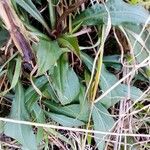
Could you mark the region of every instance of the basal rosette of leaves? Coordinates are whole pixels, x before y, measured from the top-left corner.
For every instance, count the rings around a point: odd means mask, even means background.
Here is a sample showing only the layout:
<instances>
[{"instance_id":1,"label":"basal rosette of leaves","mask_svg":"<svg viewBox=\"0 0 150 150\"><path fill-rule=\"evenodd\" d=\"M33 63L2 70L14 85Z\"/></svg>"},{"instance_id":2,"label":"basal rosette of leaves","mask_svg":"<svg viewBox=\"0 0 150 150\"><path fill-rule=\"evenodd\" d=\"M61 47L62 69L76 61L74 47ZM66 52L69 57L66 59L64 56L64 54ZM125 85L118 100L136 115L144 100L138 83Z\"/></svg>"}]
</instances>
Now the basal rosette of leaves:
<instances>
[{"instance_id":1,"label":"basal rosette of leaves","mask_svg":"<svg viewBox=\"0 0 150 150\"><path fill-rule=\"evenodd\" d=\"M29 0L2 0L0 4L1 11L0 15L1 19L0 26L0 53L3 57L0 58L0 76L1 86L0 95L2 102L8 100L11 104L10 112L6 117L16 120L20 120L48 124L47 123L68 127L88 129L105 132L113 132L117 121L117 119L111 115L111 109L117 105L123 100L129 98L133 104L145 92L134 84L139 80L149 84L150 76L150 69L148 61L150 56L150 46L149 29L147 28L141 33L146 22L147 27L150 23L150 16L148 10L139 5L132 5L120 0L109 0L105 3L94 3L91 5L90 1L85 1L84 10L79 10L73 13L76 9L69 13L62 21L62 25L66 26L59 35L56 30L59 19L59 13L57 8L61 5L62 1L55 0L44 2L40 0L33 1ZM76 149L71 139L67 139L61 131L53 129L47 129L40 127L34 127L22 124L18 124L7 122L5 123L0 121L0 133L12 138L17 141L22 149L37 149L48 148L49 145L48 136L56 137L71 147L71 149ZM138 68L134 71L134 67L129 67L129 72L133 72L134 76L129 86L126 82L121 82L107 94L101 98L99 98L125 76L117 76L108 69L112 68L120 73L124 66L121 61L122 53L116 54L116 53L105 55L106 48L102 47L105 53L100 53L96 59L96 55L103 42L106 43L103 39L102 28L108 26L114 28L122 33L130 46L132 54L132 56L127 65L131 66L143 64L143 61L147 60L144 65ZM96 31L94 36L100 41L97 46L90 48L87 46L82 47L86 41L78 37L76 33L81 32L83 28L89 28ZM107 145L105 141L109 136L95 133L94 136L95 145L99 150L103 150ZM26 62L28 54L26 48L32 53L33 59ZM92 144L93 137L88 134L86 141L89 145ZM40 12L40 6L46 5L46 13ZM93 87L95 88L97 83L96 96L93 101ZM76 71L75 68L81 65L84 71ZM12 15L5 9L7 5L11 8ZM11 29L17 28L16 37L10 29ZM124 58L128 59L128 55L124 52ZM17 38L17 35L22 38L23 42ZM94 78L91 77L94 72ZM95 48L96 54L93 53ZM91 78L93 83L90 84ZM65 22L64 20L70 18Z\"/></svg>"}]
</instances>

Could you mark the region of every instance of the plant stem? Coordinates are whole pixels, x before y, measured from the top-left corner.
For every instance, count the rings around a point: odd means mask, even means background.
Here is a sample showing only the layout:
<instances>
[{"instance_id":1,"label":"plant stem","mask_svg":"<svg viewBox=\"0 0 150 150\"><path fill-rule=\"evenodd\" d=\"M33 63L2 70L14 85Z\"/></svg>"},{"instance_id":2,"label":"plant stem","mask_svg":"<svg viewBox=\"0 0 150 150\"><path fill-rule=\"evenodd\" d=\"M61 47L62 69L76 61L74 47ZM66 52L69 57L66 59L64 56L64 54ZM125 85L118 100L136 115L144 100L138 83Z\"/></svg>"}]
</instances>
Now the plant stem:
<instances>
[{"instance_id":1,"label":"plant stem","mask_svg":"<svg viewBox=\"0 0 150 150\"><path fill-rule=\"evenodd\" d=\"M54 8L52 0L48 0L49 4L49 11L50 19L51 29L53 30L55 28L56 20L55 8Z\"/></svg>"}]
</instances>

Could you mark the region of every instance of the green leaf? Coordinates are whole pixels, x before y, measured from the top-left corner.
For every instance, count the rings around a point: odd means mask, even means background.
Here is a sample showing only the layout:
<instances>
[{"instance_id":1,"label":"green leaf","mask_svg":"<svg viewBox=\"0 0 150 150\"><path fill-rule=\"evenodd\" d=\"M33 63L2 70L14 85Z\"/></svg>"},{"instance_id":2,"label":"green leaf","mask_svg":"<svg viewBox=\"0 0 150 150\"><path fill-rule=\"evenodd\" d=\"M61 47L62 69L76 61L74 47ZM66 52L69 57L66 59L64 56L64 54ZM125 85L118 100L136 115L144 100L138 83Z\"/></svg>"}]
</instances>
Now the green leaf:
<instances>
[{"instance_id":1,"label":"green leaf","mask_svg":"<svg viewBox=\"0 0 150 150\"><path fill-rule=\"evenodd\" d=\"M150 52L150 43L149 45L150 40L149 33L146 29L143 33L139 38L141 39L138 42L138 37L143 28L141 25L135 25L127 24L123 26L127 34L132 46L135 44L136 41L136 44L133 50L135 56L138 63L140 63L148 57ZM147 47L148 51L144 48ZM143 44L142 46L142 42L143 40Z\"/></svg>"},{"instance_id":2,"label":"green leaf","mask_svg":"<svg viewBox=\"0 0 150 150\"><path fill-rule=\"evenodd\" d=\"M84 63L87 67L89 71L91 71L93 66L93 59L85 53L83 52L81 52L81 58Z\"/></svg>"},{"instance_id":3,"label":"green leaf","mask_svg":"<svg viewBox=\"0 0 150 150\"><path fill-rule=\"evenodd\" d=\"M12 123L6 123L5 127L5 133L6 135L11 137L15 139L20 143L22 144L23 148L36 150L37 148L35 137L35 135L33 133L32 127L27 125L18 124ZM29 116L25 107L25 103L24 92L23 88L20 82L18 82L18 84L16 86L15 93L15 97L13 101L10 117L12 119L18 120L22 120L24 121L29 119Z\"/></svg>"},{"instance_id":4,"label":"green leaf","mask_svg":"<svg viewBox=\"0 0 150 150\"><path fill-rule=\"evenodd\" d=\"M27 107L28 110L30 110L35 102L39 99L39 95L38 94L33 87L34 86L30 86L25 92L25 103ZM40 76L42 77L36 78L36 81L35 79L34 83L36 86L36 87L42 91L44 90L48 82L48 81L45 76Z\"/></svg>"},{"instance_id":5,"label":"green leaf","mask_svg":"<svg viewBox=\"0 0 150 150\"><path fill-rule=\"evenodd\" d=\"M134 48L133 50L135 58L138 64L139 63L140 63L149 57L150 51L150 43L149 45L150 41L149 32L146 28L140 37L139 36L143 28L141 25L137 25L135 26L134 24L134 26L130 24L127 24L123 26L127 34L131 44ZM144 71L146 76L147 76L148 80L150 79L150 76L148 72L149 72L150 68L148 65L144 67L143 70ZM139 41L138 39L139 37ZM135 43L136 41L136 45Z\"/></svg>"},{"instance_id":6,"label":"green leaf","mask_svg":"<svg viewBox=\"0 0 150 150\"><path fill-rule=\"evenodd\" d=\"M45 112L48 117L49 117L58 123L66 127L78 127L84 125L84 122L81 121L73 118L62 115L55 114L53 113Z\"/></svg>"},{"instance_id":7,"label":"green leaf","mask_svg":"<svg viewBox=\"0 0 150 150\"><path fill-rule=\"evenodd\" d=\"M31 0L15 0L17 4L18 4L23 8L32 16L44 26L47 30L49 32L50 29L49 28L44 19L33 3Z\"/></svg>"},{"instance_id":8,"label":"green leaf","mask_svg":"<svg viewBox=\"0 0 150 150\"><path fill-rule=\"evenodd\" d=\"M93 106L92 117L94 124L94 130L98 131L109 132L112 128L114 124L115 123L113 119L110 115L106 108L100 103L97 103L97 104ZM97 147L99 150L103 150L105 146L105 139L103 139L105 135L99 134L94 134L96 143L97 143Z\"/></svg>"},{"instance_id":9,"label":"green leaf","mask_svg":"<svg viewBox=\"0 0 150 150\"><path fill-rule=\"evenodd\" d=\"M5 42L6 42L9 36L8 31L7 31L4 29L0 29L0 48L4 43Z\"/></svg>"},{"instance_id":10,"label":"green leaf","mask_svg":"<svg viewBox=\"0 0 150 150\"><path fill-rule=\"evenodd\" d=\"M120 55L107 55L109 56L104 56L104 60L102 60L106 63L115 63L120 64L121 63L120 60Z\"/></svg>"},{"instance_id":11,"label":"green leaf","mask_svg":"<svg viewBox=\"0 0 150 150\"><path fill-rule=\"evenodd\" d=\"M129 0L129 3L133 4L137 4L140 0Z\"/></svg>"},{"instance_id":12,"label":"green leaf","mask_svg":"<svg viewBox=\"0 0 150 150\"><path fill-rule=\"evenodd\" d=\"M42 109L38 104L38 100L40 99L40 96L38 95L33 87L34 86L31 86L26 90L25 95L25 103L29 113L30 113L33 119L34 120L39 123L45 123L45 115ZM40 89L42 91L48 86L46 86L48 81L45 76L42 76L38 78L34 82L38 89ZM43 138L44 136L44 129L41 127L37 127L37 133L36 138L37 144L39 144Z\"/></svg>"},{"instance_id":13,"label":"green leaf","mask_svg":"<svg viewBox=\"0 0 150 150\"><path fill-rule=\"evenodd\" d=\"M33 119L37 121L35 122L41 123L45 123L45 115L42 109L38 104L37 101L36 104L35 102L30 110L30 114L32 114ZM40 143L44 137L44 129L41 127L37 127L37 133L36 138L37 144L41 144Z\"/></svg>"},{"instance_id":14,"label":"green leaf","mask_svg":"<svg viewBox=\"0 0 150 150\"><path fill-rule=\"evenodd\" d=\"M45 121L45 116L43 110L38 104L38 102L34 103L34 104L30 110L30 114L31 112L32 114L33 119L40 123L44 123Z\"/></svg>"},{"instance_id":15,"label":"green leaf","mask_svg":"<svg viewBox=\"0 0 150 150\"><path fill-rule=\"evenodd\" d=\"M33 34L31 35L36 36L40 39L50 40L50 38L45 34L40 31L33 26L29 24L25 23L24 23L26 27L30 32L30 34Z\"/></svg>"},{"instance_id":16,"label":"green leaf","mask_svg":"<svg viewBox=\"0 0 150 150\"><path fill-rule=\"evenodd\" d=\"M148 84L149 80L146 76L145 78L145 74L144 76L143 73L140 72L134 76L134 79L133 84L136 80L138 83L139 79L141 81L147 82Z\"/></svg>"},{"instance_id":17,"label":"green leaf","mask_svg":"<svg viewBox=\"0 0 150 150\"><path fill-rule=\"evenodd\" d=\"M0 133L1 135L4 130L4 122L2 121L0 121Z\"/></svg>"},{"instance_id":18,"label":"green leaf","mask_svg":"<svg viewBox=\"0 0 150 150\"><path fill-rule=\"evenodd\" d=\"M122 99L128 96L128 86L125 84L120 84L110 92L103 98L99 101L108 108L112 106L118 102ZM100 79L100 83L99 84L101 88L102 91L104 92L108 90L110 88L117 82L119 81L116 76L106 70L105 65L102 66L102 71ZM134 86L130 86L130 99L134 101L140 97L143 93L142 91ZM93 60L87 55L83 53L82 53L81 57L83 61L86 65L88 68L90 72L92 69Z\"/></svg>"},{"instance_id":19,"label":"green leaf","mask_svg":"<svg viewBox=\"0 0 150 150\"><path fill-rule=\"evenodd\" d=\"M20 74L21 69L21 65L22 61L20 55L16 60L16 64L12 79L10 80L12 80L10 88L1 93L0 94L0 95L4 95L8 92L13 88L15 87L18 81ZM10 71L10 70L9 69L9 71ZM11 74L12 74L12 73L11 72Z\"/></svg>"},{"instance_id":20,"label":"green leaf","mask_svg":"<svg viewBox=\"0 0 150 150\"><path fill-rule=\"evenodd\" d=\"M51 99L58 103L59 103L58 97L53 85L52 82L49 82L45 88L42 92L43 94L47 99Z\"/></svg>"},{"instance_id":21,"label":"green leaf","mask_svg":"<svg viewBox=\"0 0 150 150\"><path fill-rule=\"evenodd\" d=\"M77 37L74 37L70 35L64 35L64 36L58 39L59 44L63 46L63 47L67 47L69 49L78 57L80 57L80 51L78 42Z\"/></svg>"},{"instance_id":22,"label":"green leaf","mask_svg":"<svg viewBox=\"0 0 150 150\"><path fill-rule=\"evenodd\" d=\"M49 41L43 40L41 39L38 45L35 47L37 51L37 57L38 71L38 75L42 75L43 74L47 71L53 66L54 66L62 53L62 52L56 41Z\"/></svg>"},{"instance_id":23,"label":"green leaf","mask_svg":"<svg viewBox=\"0 0 150 150\"><path fill-rule=\"evenodd\" d=\"M53 5L57 5L59 2L59 0L52 0Z\"/></svg>"},{"instance_id":24,"label":"green leaf","mask_svg":"<svg viewBox=\"0 0 150 150\"><path fill-rule=\"evenodd\" d=\"M142 7L137 5L133 5L135 6L126 3L122 0L109 0L108 2L107 0L106 6L110 14L112 25L119 25L125 23L142 24L140 23L144 24L148 18L149 16L149 14L147 10ZM84 11L78 16L76 18L73 23L74 26L79 24L82 23L82 25L97 25L105 23L106 25L108 18L108 13L106 10L105 6L102 4L96 4L89 8L88 8Z\"/></svg>"},{"instance_id":25,"label":"green leaf","mask_svg":"<svg viewBox=\"0 0 150 150\"><path fill-rule=\"evenodd\" d=\"M88 121L90 113L90 106L89 102L85 97L85 88L81 83L80 85L80 91L79 95L80 109L80 114L78 115L83 116L84 116L86 123Z\"/></svg>"},{"instance_id":26,"label":"green leaf","mask_svg":"<svg viewBox=\"0 0 150 150\"><path fill-rule=\"evenodd\" d=\"M122 66L120 60L120 55L110 55L108 56L104 56L103 58L103 62L106 66L107 67L111 67L117 70L117 71L121 70Z\"/></svg>"},{"instance_id":27,"label":"green leaf","mask_svg":"<svg viewBox=\"0 0 150 150\"><path fill-rule=\"evenodd\" d=\"M122 99L128 96L128 89L129 87L125 84L120 84L103 98L99 101L103 104L108 108L112 106L118 102ZM108 90L110 88L116 83L119 81L116 76L111 73L109 73L106 69L104 65L103 64L101 77L100 84L101 90L104 92ZM133 86L130 86L130 98L131 100L135 100L139 98L142 94L143 92L139 89Z\"/></svg>"},{"instance_id":28,"label":"green leaf","mask_svg":"<svg viewBox=\"0 0 150 150\"><path fill-rule=\"evenodd\" d=\"M46 100L48 101L43 101L44 104L49 108L51 112L59 114L66 115L66 116L74 118L85 122L86 121L88 120L88 116L86 115L87 113L85 114L81 113L80 106L81 108L80 104L75 104L64 106L60 106L59 104Z\"/></svg>"},{"instance_id":29,"label":"green leaf","mask_svg":"<svg viewBox=\"0 0 150 150\"><path fill-rule=\"evenodd\" d=\"M64 115L70 117L86 122L88 121L89 113L89 105L86 99L84 101L85 90L83 86L81 84L80 88L80 92L78 97L79 99L80 104L73 104L65 106L63 106L50 100L47 100L43 101L43 105L44 104L49 108L50 112Z\"/></svg>"},{"instance_id":30,"label":"green leaf","mask_svg":"<svg viewBox=\"0 0 150 150\"><path fill-rule=\"evenodd\" d=\"M61 57L59 61L58 62L57 66L55 66L54 71L55 72L51 75L52 77L53 84L55 89L57 93L58 98L62 105L65 105L70 103L76 98L79 93L80 89L80 86L79 81L77 76L73 70L73 69L69 67L68 63L64 57Z\"/></svg>"},{"instance_id":31,"label":"green leaf","mask_svg":"<svg viewBox=\"0 0 150 150\"><path fill-rule=\"evenodd\" d=\"M14 73L13 78L12 80L10 89L14 88L16 85L18 81L20 74L21 69L21 65L22 61L21 62L21 57L19 56L16 60L16 64Z\"/></svg>"}]
</instances>

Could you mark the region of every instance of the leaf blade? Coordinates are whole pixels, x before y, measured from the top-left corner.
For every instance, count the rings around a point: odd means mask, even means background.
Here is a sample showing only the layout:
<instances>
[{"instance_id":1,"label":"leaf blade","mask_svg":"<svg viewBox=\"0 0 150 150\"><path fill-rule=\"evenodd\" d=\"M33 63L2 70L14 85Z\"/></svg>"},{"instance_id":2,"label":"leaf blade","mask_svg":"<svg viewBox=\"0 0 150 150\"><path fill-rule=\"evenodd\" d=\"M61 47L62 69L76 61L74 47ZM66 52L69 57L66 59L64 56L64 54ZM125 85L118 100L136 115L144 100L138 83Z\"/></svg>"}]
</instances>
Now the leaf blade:
<instances>
[{"instance_id":1,"label":"leaf blade","mask_svg":"<svg viewBox=\"0 0 150 150\"><path fill-rule=\"evenodd\" d=\"M94 124L94 130L100 131L107 132L111 130L114 124L115 123L113 119L110 115L107 110L101 103L97 103L97 104L93 106L92 117ZM98 149L100 150L104 149L105 145L105 142L103 140L105 139L102 139L106 136L104 135L98 134L94 134L95 136L95 140L97 144Z\"/></svg>"},{"instance_id":2,"label":"leaf blade","mask_svg":"<svg viewBox=\"0 0 150 150\"><path fill-rule=\"evenodd\" d=\"M56 62L59 58L62 53L62 52L56 41L49 41L43 40L41 39L39 43L35 48L37 49L37 57L38 71L38 75L42 75L43 74L47 71L52 67L54 66Z\"/></svg>"},{"instance_id":3,"label":"leaf blade","mask_svg":"<svg viewBox=\"0 0 150 150\"><path fill-rule=\"evenodd\" d=\"M54 73L51 75L52 77L53 84L60 102L61 102L62 105L65 105L70 103L76 98L80 91L80 87L79 80L76 74L72 68L70 68L68 63L64 54L64 56L61 57L54 69Z\"/></svg>"},{"instance_id":4,"label":"leaf blade","mask_svg":"<svg viewBox=\"0 0 150 150\"><path fill-rule=\"evenodd\" d=\"M127 22L135 24L144 24L147 20L149 16L149 13L143 7L139 6L136 5L136 6L131 5L119 0L110 0L106 3L106 7L107 7L110 14L112 25L120 25ZM87 9L78 16L77 17L74 21L73 25L76 25L81 23L84 25L97 25L105 23L107 23L108 16L108 12L106 10L105 6L101 4L96 4L91 7Z\"/></svg>"},{"instance_id":5,"label":"leaf blade","mask_svg":"<svg viewBox=\"0 0 150 150\"><path fill-rule=\"evenodd\" d=\"M19 124L11 123L6 123L5 128L4 126L5 133L6 135L11 137L15 139L19 142L21 143L24 148L36 150L37 148L35 137L34 133L33 135L33 131L31 127L31 126ZM25 107L24 102L24 91L22 86L20 82L16 85L16 91L15 98L14 98L12 107L10 116L12 119L19 120L25 120L29 119L29 116Z\"/></svg>"}]
</instances>

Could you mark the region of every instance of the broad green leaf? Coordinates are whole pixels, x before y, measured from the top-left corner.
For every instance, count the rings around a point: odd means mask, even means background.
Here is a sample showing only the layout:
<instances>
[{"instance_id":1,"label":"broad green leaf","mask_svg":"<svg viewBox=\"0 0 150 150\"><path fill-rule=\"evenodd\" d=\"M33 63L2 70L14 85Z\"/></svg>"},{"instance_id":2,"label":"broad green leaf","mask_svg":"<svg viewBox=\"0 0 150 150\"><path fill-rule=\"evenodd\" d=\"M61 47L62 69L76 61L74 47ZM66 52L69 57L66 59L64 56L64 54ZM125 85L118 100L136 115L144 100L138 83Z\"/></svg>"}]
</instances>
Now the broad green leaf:
<instances>
[{"instance_id":1,"label":"broad green leaf","mask_svg":"<svg viewBox=\"0 0 150 150\"><path fill-rule=\"evenodd\" d=\"M65 106L60 106L59 104L46 100L48 101L43 101L43 102L50 110L50 111L54 113L66 115L66 116L74 118L85 122L85 120L86 122L88 118L87 113L85 114L81 113L81 108L80 104L73 104Z\"/></svg>"},{"instance_id":2,"label":"broad green leaf","mask_svg":"<svg viewBox=\"0 0 150 150\"><path fill-rule=\"evenodd\" d=\"M118 102L122 99L128 96L128 86L125 84L121 84L119 85L103 98L99 101L108 108L112 106ZM105 65L103 65L102 70L101 76L100 78L100 82L99 84L102 91L104 92L108 90L110 88L117 82L119 81L116 76L106 70ZM141 96L143 92L139 89L134 86L131 85L130 88L130 99L134 101L137 99ZM82 53L81 57L84 63L85 63L89 70L90 72L92 69L92 65L93 61L89 56Z\"/></svg>"},{"instance_id":3,"label":"broad green leaf","mask_svg":"<svg viewBox=\"0 0 150 150\"><path fill-rule=\"evenodd\" d=\"M32 116L35 122L41 123L45 123L45 115L42 109L38 104L37 101L36 104L35 102L30 110L30 113ZM37 144L41 144L40 143L44 137L44 129L41 127L37 127L37 133L36 138Z\"/></svg>"},{"instance_id":4,"label":"broad green leaf","mask_svg":"<svg viewBox=\"0 0 150 150\"><path fill-rule=\"evenodd\" d=\"M12 123L6 123L5 127L4 127L6 135L11 137L15 139L20 143L22 144L23 148L27 149L31 149L36 150L37 148L35 137L35 135L33 133L32 127L27 125L18 124ZM14 98L11 110L10 118L13 119L17 120L21 120L26 121L24 120L29 120L29 116L27 111L25 107L25 103L24 90L20 82L17 83L15 90L15 98Z\"/></svg>"},{"instance_id":5,"label":"broad green leaf","mask_svg":"<svg viewBox=\"0 0 150 150\"><path fill-rule=\"evenodd\" d=\"M48 99L52 99L53 100L57 103L59 103L59 100L56 92L54 87L52 83L51 82L47 84L45 88L42 92L44 96Z\"/></svg>"},{"instance_id":6,"label":"broad green leaf","mask_svg":"<svg viewBox=\"0 0 150 150\"><path fill-rule=\"evenodd\" d=\"M86 99L84 100L85 89L84 89L81 84L80 92L78 98L79 96L79 100L80 104L73 104L65 106L63 106L59 104L49 100L43 101L43 105L44 104L49 108L50 112L60 114L66 115L66 116L70 117L86 122L88 121L90 111L89 110L89 105Z\"/></svg>"},{"instance_id":7,"label":"broad green leaf","mask_svg":"<svg viewBox=\"0 0 150 150\"><path fill-rule=\"evenodd\" d=\"M112 118L107 110L101 103L97 103L97 104L93 106L92 117L94 125L94 130L98 131L109 132L112 128L115 122L114 122L113 118ZM107 135L98 134L94 134L96 143L97 143L97 147L99 150L103 150L105 146L105 138L103 138Z\"/></svg>"},{"instance_id":8,"label":"broad green leaf","mask_svg":"<svg viewBox=\"0 0 150 150\"><path fill-rule=\"evenodd\" d=\"M44 123L45 121L45 117L44 113L42 109L38 104L37 101L36 104L35 102L30 110L31 115L32 114L33 119L40 123Z\"/></svg>"},{"instance_id":9,"label":"broad green leaf","mask_svg":"<svg viewBox=\"0 0 150 150\"><path fill-rule=\"evenodd\" d=\"M42 127L38 127L36 136L36 140L38 144L41 143L44 138L44 129Z\"/></svg>"},{"instance_id":10,"label":"broad green leaf","mask_svg":"<svg viewBox=\"0 0 150 150\"><path fill-rule=\"evenodd\" d=\"M65 106L63 106L50 100L47 100L43 101L43 105L44 104L49 108L50 112L60 114L66 115L66 116L70 117L86 122L88 121L89 113L89 105L86 99L84 99L85 91L85 90L81 84L80 88L80 92L78 97L79 99L79 101L77 101L81 104L73 104Z\"/></svg>"},{"instance_id":11,"label":"broad green leaf","mask_svg":"<svg viewBox=\"0 0 150 150\"><path fill-rule=\"evenodd\" d=\"M84 64L85 64L89 71L91 71L93 66L93 59L85 53L83 52L81 52L81 58Z\"/></svg>"},{"instance_id":12,"label":"broad green leaf","mask_svg":"<svg viewBox=\"0 0 150 150\"><path fill-rule=\"evenodd\" d=\"M51 118L53 120L62 125L66 127L78 127L84 125L84 122L80 121L80 120L69 117L63 115L59 115L54 113L45 112L47 116Z\"/></svg>"},{"instance_id":13,"label":"broad green leaf","mask_svg":"<svg viewBox=\"0 0 150 150\"><path fill-rule=\"evenodd\" d=\"M49 28L44 19L33 3L31 0L15 0L17 4L18 4L23 8L32 16L44 26L47 30L49 32L50 29Z\"/></svg>"},{"instance_id":14,"label":"broad green leaf","mask_svg":"<svg viewBox=\"0 0 150 150\"><path fill-rule=\"evenodd\" d=\"M47 71L53 66L54 66L62 53L62 52L56 41L51 41L43 40L41 39L38 45L35 47L37 51L37 57L38 71L38 75L42 75L43 74Z\"/></svg>"},{"instance_id":15,"label":"broad green leaf","mask_svg":"<svg viewBox=\"0 0 150 150\"><path fill-rule=\"evenodd\" d=\"M129 87L125 84L119 84L119 85L103 98L99 101L103 104L108 108L112 106L118 102L126 97L127 99L128 93L128 89ZM111 73L109 73L106 69L104 65L103 65L102 69L102 73L100 79L100 86L102 91L104 92L108 90L110 88L116 83L119 81L116 76ZM130 86L130 98L131 100L135 100L139 98L142 94L143 92L139 89L133 86Z\"/></svg>"},{"instance_id":16,"label":"broad green leaf","mask_svg":"<svg viewBox=\"0 0 150 150\"><path fill-rule=\"evenodd\" d=\"M68 63L65 58L66 57L61 57L54 69L54 73L50 76L52 76L53 85L57 93L58 98L62 105L65 105L70 103L76 98L79 93L80 89L80 86L78 78L76 74L72 68L70 68Z\"/></svg>"},{"instance_id":17,"label":"broad green leaf","mask_svg":"<svg viewBox=\"0 0 150 150\"><path fill-rule=\"evenodd\" d=\"M74 37L70 35L66 35L58 39L59 44L63 46L63 47L67 47L69 49L78 57L80 57L80 51L78 42L77 37Z\"/></svg>"},{"instance_id":18,"label":"broad green leaf","mask_svg":"<svg viewBox=\"0 0 150 150\"><path fill-rule=\"evenodd\" d=\"M148 18L149 16L148 10L147 12L143 7L136 5L131 5L126 3L122 0L110 0L106 2L106 6L110 14L112 25L120 25L124 23L128 23L139 24L144 24ZM97 25L105 23L107 23L108 17L108 13L106 10L105 6L102 4L96 4L89 8L88 8L84 11L78 16L76 18L74 21L73 25L76 25L82 23L82 25Z\"/></svg>"}]
</instances>

